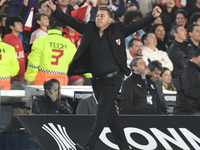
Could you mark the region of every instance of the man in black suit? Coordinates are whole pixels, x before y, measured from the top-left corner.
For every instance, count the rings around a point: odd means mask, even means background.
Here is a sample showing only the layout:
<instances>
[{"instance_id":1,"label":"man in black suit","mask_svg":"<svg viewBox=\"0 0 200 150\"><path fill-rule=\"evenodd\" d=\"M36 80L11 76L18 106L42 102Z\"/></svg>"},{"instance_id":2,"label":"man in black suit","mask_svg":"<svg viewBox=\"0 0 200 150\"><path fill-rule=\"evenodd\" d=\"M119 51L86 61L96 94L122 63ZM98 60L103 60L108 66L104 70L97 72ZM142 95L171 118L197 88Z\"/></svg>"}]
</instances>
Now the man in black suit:
<instances>
[{"instance_id":1,"label":"man in black suit","mask_svg":"<svg viewBox=\"0 0 200 150\"><path fill-rule=\"evenodd\" d=\"M151 23L157 17L161 14L161 9L157 6L153 11L153 13L146 17L140 20L125 26L120 22L113 22L113 14L108 6L101 6L97 13L95 23L94 21L90 21L86 23L78 21L72 17L56 9L51 0L46 3L52 10L55 17L73 28L77 31L82 34L82 37L80 45L75 55L69 68L68 75L78 75L88 73L92 73L93 77L92 84L93 90L98 102L96 118L92 131L87 142L84 146L76 145L77 150L89 150L93 148L95 144L98 139L100 134L104 127L106 122L110 125L109 126L120 149L121 150L128 150L129 148L128 144L126 140L122 125L119 119L116 111L115 102L119 90L122 82L123 74L129 75L131 70L127 68L126 60L125 43L125 38L136 31Z\"/></svg>"}]
</instances>

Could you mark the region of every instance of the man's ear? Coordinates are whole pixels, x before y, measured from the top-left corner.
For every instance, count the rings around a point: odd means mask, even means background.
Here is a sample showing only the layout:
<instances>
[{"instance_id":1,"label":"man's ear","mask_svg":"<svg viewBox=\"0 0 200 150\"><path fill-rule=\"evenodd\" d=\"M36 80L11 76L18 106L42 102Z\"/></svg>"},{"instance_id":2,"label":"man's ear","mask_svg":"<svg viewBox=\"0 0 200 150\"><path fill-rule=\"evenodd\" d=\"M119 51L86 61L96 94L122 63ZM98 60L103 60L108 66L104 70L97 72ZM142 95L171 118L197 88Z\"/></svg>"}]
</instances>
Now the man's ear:
<instances>
[{"instance_id":1,"label":"man's ear","mask_svg":"<svg viewBox=\"0 0 200 150\"><path fill-rule=\"evenodd\" d=\"M115 21L114 20L113 18L109 18L109 22L110 24Z\"/></svg>"},{"instance_id":2,"label":"man's ear","mask_svg":"<svg viewBox=\"0 0 200 150\"><path fill-rule=\"evenodd\" d=\"M11 25L9 26L11 30L15 29L13 28L15 27Z\"/></svg>"},{"instance_id":3,"label":"man's ear","mask_svg":"<svg viewBox=\"0 0 200 150\"><path fill-rule=\"evenodd\" d=\"M131 68L135 71L137 68L138 67L134 66Z\"/></svg>"}]
</instances>

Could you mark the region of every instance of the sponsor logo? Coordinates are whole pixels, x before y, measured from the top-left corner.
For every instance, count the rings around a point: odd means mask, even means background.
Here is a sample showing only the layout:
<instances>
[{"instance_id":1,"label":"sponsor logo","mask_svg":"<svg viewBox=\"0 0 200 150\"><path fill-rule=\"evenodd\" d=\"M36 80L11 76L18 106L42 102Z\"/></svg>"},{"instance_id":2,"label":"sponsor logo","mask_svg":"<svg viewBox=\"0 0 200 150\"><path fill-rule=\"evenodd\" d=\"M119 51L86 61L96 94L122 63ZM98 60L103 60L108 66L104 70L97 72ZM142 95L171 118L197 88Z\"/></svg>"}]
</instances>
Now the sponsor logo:
<instances>
[{"instance_id":1,"label":"sponsor logo","mask_svg":"<svg viewBox=\"0 0 200 150\"><path fill-rule=\"evenodd\" d=\"M141 129L134 127L125 127L124 131L127 141L131 147L142 150L152 149L157 149L160 144L163 148L161 149L173 150L172 145L174 145L179 149L200 149L200 138L198 137L186 128L179 128L176 130L173 128L167 128L168 132L166 133L163 132L155 127L149 128L149 132L147 132ZM58 124L56 126L52 123L48 123L48 125L44 124L43 123L42 129L43 129L51 135L57 143L59 150L76 150L74 142L71 140L66 131L65 127ZM99 137L100 140L107 146L112 149L119 150L119 147L109 139L107 135L111 133L111 131L109 127L104 127L103 131L102 132ZM132 137L136 136L137 134L143 137L146 142L142 141L134 140ZM178 132L176 131L179 130Z\"/></svg>"},{"instance_id":2,"label":"sponsor logo","mask_svg":"<svg viewBox=\"0 0 200 150\"><path fill-rule=\"evenodd\" d=\"M124 128L125 135L128 142L132 147L142 150L150 150L157 149L158 145L158 142L156 141L159 141L163 147L163 149L172 150L174 150L173 149L169 143L176 145L178 148L183 149L200 149L199 142L200 144L200 138L198 137L187 129L185 128L179 128L179 131L183 134L184 138L182 138L174 128L167 128L167 129L171 135L164 133L158 129L156 128L149 128L152 133L155 136L153 136L149 133L141 129L133 127L126 127L128 128ZM110 129L107 127L105 127L99 137L101 141L109 147L116 150L117 149L119 149L119 147L114 143L108 139L106 135L109 133L111 133ZM134 134L138 134L142 136L146 139L147 143L146 141L147 144L142 144L138 142L134 141L131 135L134 136ZM187 145L188 141L192 146L194 148L191 148ZM183 140L185 139L189 140L186 142ZM156 140L155 138L156 136Z\"/></svg>"},{"instance_id":3,"label":"sponsor logo","mask_svg":"<svg viewBox=\"0 0 200 150\"><path fill-rule=\"evenodd\" d=\"M44 124L43 123L42 129L43 129L47 132L53 137L57 144L59 148L59 150L76 150L74 142L71 140L66 131L66 128L58 124L57 123L57 127L52 123L48 123L48 125Z\"/></svg>"}]
</instances>

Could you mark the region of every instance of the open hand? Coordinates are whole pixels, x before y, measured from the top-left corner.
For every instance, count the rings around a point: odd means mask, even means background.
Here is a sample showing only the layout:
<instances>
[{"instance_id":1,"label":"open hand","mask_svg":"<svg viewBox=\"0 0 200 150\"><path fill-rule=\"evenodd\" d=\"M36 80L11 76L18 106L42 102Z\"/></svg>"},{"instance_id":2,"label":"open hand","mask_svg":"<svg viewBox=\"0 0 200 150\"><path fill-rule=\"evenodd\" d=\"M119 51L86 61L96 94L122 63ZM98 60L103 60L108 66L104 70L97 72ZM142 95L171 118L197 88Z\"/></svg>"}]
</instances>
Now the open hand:
<instances>
[{"instance_id":1,"label":"open hand","mask_svg":"<svg viewBox=\"0 0 200 150\"><path fill-rule=\"evenodd\" d=\"M57 100L58 96L57 94L58 92L53 91L55 90L49 89L51 90L46 90L47 95L48 95L53 102L55 102Z\"/></svg>"}]
</instances>

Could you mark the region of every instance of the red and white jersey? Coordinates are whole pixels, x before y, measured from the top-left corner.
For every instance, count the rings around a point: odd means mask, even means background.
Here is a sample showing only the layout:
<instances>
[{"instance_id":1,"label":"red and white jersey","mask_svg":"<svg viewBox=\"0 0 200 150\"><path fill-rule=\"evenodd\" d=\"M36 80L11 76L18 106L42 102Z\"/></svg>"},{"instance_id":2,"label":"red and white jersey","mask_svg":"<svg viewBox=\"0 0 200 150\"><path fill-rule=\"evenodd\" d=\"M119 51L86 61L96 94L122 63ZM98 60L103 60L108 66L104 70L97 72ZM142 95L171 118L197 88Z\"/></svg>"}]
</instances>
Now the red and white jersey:
<instances>
[{"instance_id":1,"label":"red and white jersey","mask_svg":"<svg viewBox=\"0 0 200 150\"><path fill-rule=\"evenodd\" d=\"M47 31L44 30L40 28L36 30L31 34L30 44L34 44L32 43L38 38L42 36L43 36L47 35Z\"/></svg>"}]
</instances>

